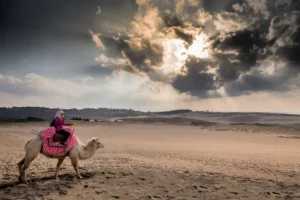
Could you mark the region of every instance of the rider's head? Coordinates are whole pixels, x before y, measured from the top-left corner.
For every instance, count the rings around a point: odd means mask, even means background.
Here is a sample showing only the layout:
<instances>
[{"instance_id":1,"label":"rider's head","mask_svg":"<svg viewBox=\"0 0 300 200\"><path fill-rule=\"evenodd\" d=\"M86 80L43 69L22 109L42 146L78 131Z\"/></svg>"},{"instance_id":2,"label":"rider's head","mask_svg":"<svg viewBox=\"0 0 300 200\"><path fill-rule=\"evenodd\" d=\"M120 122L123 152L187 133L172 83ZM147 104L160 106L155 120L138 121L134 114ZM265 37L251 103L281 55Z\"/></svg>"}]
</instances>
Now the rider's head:
<instances>
[{"instance_id":1,"label":"rider's head","mask_svg":"<svg viewBox=\"0 0 300 200\"><path fill-rule=\"evenodd\" d=\"M64 111L61 110L57 111L57 112L55 116L55 119L56 117L63 118L64 118Z\"/></svg>"}]
</instances>

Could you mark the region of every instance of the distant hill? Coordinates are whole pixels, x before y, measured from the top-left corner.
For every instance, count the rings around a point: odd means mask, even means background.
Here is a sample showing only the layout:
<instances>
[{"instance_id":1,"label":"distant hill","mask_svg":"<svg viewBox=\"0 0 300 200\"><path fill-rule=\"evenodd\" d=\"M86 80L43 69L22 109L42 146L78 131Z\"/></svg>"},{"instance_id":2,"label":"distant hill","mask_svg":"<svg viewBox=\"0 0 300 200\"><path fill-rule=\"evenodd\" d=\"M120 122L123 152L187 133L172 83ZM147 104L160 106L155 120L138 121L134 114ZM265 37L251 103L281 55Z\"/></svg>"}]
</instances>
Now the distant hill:
<instances>
[{"instance_id":1,"label":"distant hill","mask_svg":"<svg viewBox=\"0 0 300 200\"><path fill-rule=\"evenodd\" d=\"M257 113L227 112L194 111L186 109L181 109L168 111L154 112L145 112L128 109L95 108L87 108L85 109L62 109L66 112L66 116L68 119L73 118L91 119L112 118L137 117L141 116L162 117L177 117L194 119L208 121L212 121L216 122L225 121L228 123L240 123L249 122L262 123L270 122L286 120L289 123L293 121L298 123L300 115L273 113ZM37 121L37 119L44 120L51 120L59 109L57 108L35 107L13 107L9 108L5 107L0 107L0 121L4 122L7 121ZM284 118L279 117L284 115Z\"/></svg>"},{"instance_id":2,"label":"distant hill","mask_svg":"<svg viewBox=\"0 0 300 200\"><path fill-rule=\"evenodd\" d=\"M143 112L137 111L130 109L121 109L99 108L95 109L89 108L85 109L62 109L65 111L67 119L68 118L77 117L88 118L92 118L115 117L138 116L145 115L149 115L152 113L148 112ZM55 114L59 109L40 107L12 107L10 108L0 107L0 119L25 119L30 116L30 117L43 118L41 119L49 120L53 118Z\"/></svg>"},{"instance_id":3,"label":"distant hill","mask_svg":"<svg viewBox=\"0 0 300 200\"><path fill-rule=\"evenodd\" d=\"M154 114L162 115L166 115L179 114L193 112L192 110L186 109L181 109L179 110L173 110L169 111L157 112Z\"/></svg>"},{"instance_id":4,"label":"distant hill","mask_svg":"<svg viewBox=\"0 0 300 200\"><path fill-rule=\"evenodd\" d=\"M125 117L146 116L150 116L162 114L176 114L192 112L191 110L176 110L161 112L147 112L137 111L130 109L122 109L100 108L88 108L84 109L64 109L67 118L77 118L75 117L95 119L113 117ZM13 107L9 108L5 107L0 107L0 120L2 121L18 119L27 119L28 117L39 118L46 120L49 120L53 118L55 114L59 109L42 107Z\"/></svg>"}]
</instances>

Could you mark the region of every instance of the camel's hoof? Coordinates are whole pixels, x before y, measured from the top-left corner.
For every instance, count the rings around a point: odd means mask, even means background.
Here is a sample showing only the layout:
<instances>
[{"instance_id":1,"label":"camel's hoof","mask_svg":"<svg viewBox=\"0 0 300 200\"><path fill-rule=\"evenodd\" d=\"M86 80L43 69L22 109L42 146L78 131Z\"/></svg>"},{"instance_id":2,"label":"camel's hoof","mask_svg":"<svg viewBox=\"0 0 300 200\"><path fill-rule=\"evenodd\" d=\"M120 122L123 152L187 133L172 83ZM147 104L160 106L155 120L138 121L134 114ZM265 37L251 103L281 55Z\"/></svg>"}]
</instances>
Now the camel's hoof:
<instances>
[{"instance_id":1,"label":"camel's hoof","mask_svg":"<svg viewBox=\"0 0 300 200\"><path fill-rule=\"evenodd\" d=\"M29 183L25 180L23 180L19 178L18 181L19 179L19 184L27 184Z\"/></svg>"},{"instance_id":2,"label":"camel's hoof","mask_svg":"<svg viewBox=\"0 0 300 200\"><path fill-rule=\"evenodd\" d=\"M79 175L79 176L76 177L79 179L83 179L83 177Z\"/></svg>"},{"instance_id":3,"label":"camel's hoof","mask_svg":"<svg viewBox=\"0 0 300 200\"><path fill-rule=\"evenodd\" d=\"M60 180L60 178L56 176L53 178L58 181Z\"/></svg>"}]
</instances>

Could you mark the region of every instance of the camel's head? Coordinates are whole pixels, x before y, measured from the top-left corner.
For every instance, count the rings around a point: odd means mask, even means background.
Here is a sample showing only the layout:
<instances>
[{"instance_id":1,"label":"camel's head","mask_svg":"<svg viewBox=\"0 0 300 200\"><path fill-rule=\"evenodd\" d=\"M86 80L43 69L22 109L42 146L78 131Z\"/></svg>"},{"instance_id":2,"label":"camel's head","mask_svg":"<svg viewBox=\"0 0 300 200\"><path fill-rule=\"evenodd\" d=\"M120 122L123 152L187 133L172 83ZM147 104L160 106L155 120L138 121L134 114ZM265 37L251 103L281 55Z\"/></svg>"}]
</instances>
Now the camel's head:
<instances>
[{"instance_id":1,"label":"camel's head","mask_svg":"<svg viewBox=\"0 0 300 200\"><path fill-rule=\"evenodd\" d=\"M98 137L94 137L88 142L88 146L89 145L94 148L99 149L100 148L104 148L104 145L100 142L99 141Z\"/></svg>"}]
</instances>

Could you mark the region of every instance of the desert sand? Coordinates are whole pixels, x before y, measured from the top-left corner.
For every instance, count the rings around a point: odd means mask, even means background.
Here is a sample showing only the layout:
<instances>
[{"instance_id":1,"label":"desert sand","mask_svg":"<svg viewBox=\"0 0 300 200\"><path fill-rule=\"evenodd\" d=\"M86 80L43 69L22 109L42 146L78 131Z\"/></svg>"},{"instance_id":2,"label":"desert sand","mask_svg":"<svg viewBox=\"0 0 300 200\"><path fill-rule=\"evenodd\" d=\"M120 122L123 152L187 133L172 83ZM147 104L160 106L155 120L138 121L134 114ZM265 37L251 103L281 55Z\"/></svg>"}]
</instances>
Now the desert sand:
<instances>
[{"instance_id":1,"label":"desert sand","mask_svg":"<svg viewBox=\"0 0 300 200\"><path fill-rule=\"evenodd\" d=\"M17 184L18 171L16 164L24 155L23 149L26 142L30 137L35 137L30 132L47 126L47 124L39 123L0 125L0 199L113 199L239 199L300 199L300 141L297 136L299 131L287 127L243 125L225 125L195 126L187 124L157 123L141 123L125 122L121 123L91 122L77 124L75 132L83 143L97 135L106 148L99 150L91 159L79 162L80 172L84 179L77 180L69 159L64 160L60 173L60 180L53 179L57 160L46 158L41 154L33 161L26 174L28 184Z\"/></svg>"}]
</instances>

